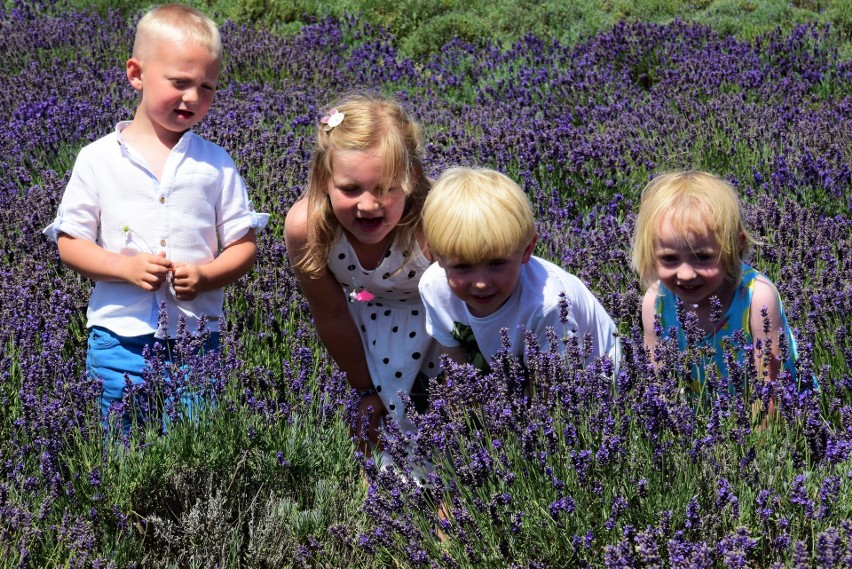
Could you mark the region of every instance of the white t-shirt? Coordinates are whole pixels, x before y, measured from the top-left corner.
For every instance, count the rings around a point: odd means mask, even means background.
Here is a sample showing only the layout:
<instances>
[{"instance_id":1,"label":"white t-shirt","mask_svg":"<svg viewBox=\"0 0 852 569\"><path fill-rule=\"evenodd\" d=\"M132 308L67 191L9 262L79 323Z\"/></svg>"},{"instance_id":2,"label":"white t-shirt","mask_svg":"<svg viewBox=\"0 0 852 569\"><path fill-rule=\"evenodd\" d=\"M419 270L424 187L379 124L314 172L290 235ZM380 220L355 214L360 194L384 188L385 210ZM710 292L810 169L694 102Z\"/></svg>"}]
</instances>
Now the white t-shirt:
<instances>
[{"instance_id":1,"label":"white t-shirt","mask_svg":"<svg viewBox=\"0 0 852 569\"><path fill-rule=\"evenodd\" d=\"M165 251L167 259L177 262L204 264L213 261L222 249L243 237L251 227L260 232L270 216L253 210L244 184L231 158L223 148L187 130L171 151L159 180L153 175L140 154L124 142L121 132L130 122L118 123L115 131L83 148L78 156L55 219L43 232L55 241L61 233L95 242L108 251L130 255ZM218 319L223 310L224 291L220 289L203 292L191 301L178 301L171 286L164 286L152 293L129 283L100 281L96 283L87 311L87 327L102 326L121 336L158 335L176 337L179 317L185 316L189 332L196 331L199 317L206 315L210 331L218 331ZM159 305L165 301L169 327L167 332L158 327Z\"/></svg>"},{"instance_id":2,"label":"white t-shirt","mask_svg":"<svg viewBox=\"0 0 852 569\"><path fill-rule=\"evenodd\" d=\"M444 270L436 262L426 271L420 281L419 288L426 310L426 327L428 332L444 346L471 348L471 334L487 364L501 348L501 328L507 328L512 353L521 358L525 348L525 336L527 332L533 332L543 351L549 348L547 328L552 327L559 339L574 333L581 338L590 333L592 340L592 353L587 354L587 361L604 354L618 362L619 348L615 324L597 299L578 278L546 260L533 256L528 263L521 265L518 285L504 305L491 315L481 318L471 315L466 303L452 293ZM569 305L566 324L561 323L560 293L564 293Z\"/></svg>"}]
</instances>

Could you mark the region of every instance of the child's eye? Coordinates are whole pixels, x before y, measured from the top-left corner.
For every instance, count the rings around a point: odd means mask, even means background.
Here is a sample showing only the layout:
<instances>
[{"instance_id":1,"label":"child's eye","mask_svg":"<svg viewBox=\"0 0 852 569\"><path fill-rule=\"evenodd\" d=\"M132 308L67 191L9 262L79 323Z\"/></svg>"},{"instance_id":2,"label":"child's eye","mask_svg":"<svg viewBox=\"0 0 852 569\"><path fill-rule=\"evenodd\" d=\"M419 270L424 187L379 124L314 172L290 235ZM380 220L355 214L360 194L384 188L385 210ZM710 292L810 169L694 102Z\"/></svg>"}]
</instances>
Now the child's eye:
<instances>
[{"instance_id":1,"label":"child's eye","mask_svg":"<svg viewBox=\"0 0 852 569\"><path fill-rule=\"evenodd\" d=\"M172 79L171 81L174 86L178 88L182 88L186 86L187 82L185 80L181 79Z\"/></svg>"},{"instance_id":2,"label":"child's eye","mask_svg":"<svg viewBox=\"0 0 852 569\"><path fill-rule=\"evenodd\" d=\"M488 266L494 268L498 268L504 266L508 262L504 259L495 259L490 261L489 260Z\"/></svg>"}]
</instances>

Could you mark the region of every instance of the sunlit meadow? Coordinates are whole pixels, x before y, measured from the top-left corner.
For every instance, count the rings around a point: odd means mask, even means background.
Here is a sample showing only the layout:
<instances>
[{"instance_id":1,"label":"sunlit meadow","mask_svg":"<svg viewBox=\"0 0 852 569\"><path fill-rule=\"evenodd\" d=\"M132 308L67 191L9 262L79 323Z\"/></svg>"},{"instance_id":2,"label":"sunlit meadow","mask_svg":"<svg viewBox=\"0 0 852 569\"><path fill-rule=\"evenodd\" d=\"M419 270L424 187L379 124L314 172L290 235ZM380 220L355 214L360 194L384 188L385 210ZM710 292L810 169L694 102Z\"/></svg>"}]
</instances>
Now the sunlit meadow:
<instances>
[{"instance_id":1,"label":"sunlit meadow","mask_svg":"<svg viewBox=\"0 0 852 569\"><path fill-rule=\"evenodd\" d=\"M230 23L222 25L227 58L214 108L196 131L227 148L240 167L258 209L273 215L260 239L257 267L228 291L222 353L182 358L181 385L164 384L161 354L152 354L149 386L138 396L170 417L167 435L158 419L138 426L124 439L105 439L98 420L98 385L85 378L85 308L92 283L65 268L41 229L51 222L78 149L132 115L135 99L122 70L132 42L133 25L121 16L48 9L41 3L8 3L0 12L0 276L4 285L0 294L0 563L4 567L723 567L852 567L852 218L852 66L832 49L828 29L810 26L739 41L694 24L620 24L571 46L528 35L513 45L479 47L451 41L439 53L413 60L399 55L389 34L355 17L314 21L290 38ZM539 253L576 274L597 294L620 327L625 357L616 376L606 363L580 367L582 343L568 341L567 356L539 351L531 338L526 353L538 396L527 404L511 386L523 372L516 362L502 357L484 377L463 366L449 369L444 385L433 387L431 411L416 417L421 434L412 444L436 465L429 485L415 486L404 473L380 472L349 441L347 416L352 394L317 340L305 302L287 263L282 220L306 181L314 125L338 94L360 86L397 96L423 124L430 176L451 165L486 165L508 173L529 192L539 223ZM637 278L628 267L628 249L638 192L652 174L673 167L709 169L730 180L743 193L749 224L760 241L751 261L778 285L799 344L798 376L819 378L821 392L756 381L732 397L719 377L706 404L697 407L682 391L694 355L664 346L660 369L650 368L640 340ZM197 387L217 403L189 421L170 403L169 390ZM753 402L771 397L778 403L778 417L764 426L751 412ZM409 443L407 433L388 433L388 448L395 453ZM734 373L754 380L748 365Z\"/></svg>"}]
</instances>

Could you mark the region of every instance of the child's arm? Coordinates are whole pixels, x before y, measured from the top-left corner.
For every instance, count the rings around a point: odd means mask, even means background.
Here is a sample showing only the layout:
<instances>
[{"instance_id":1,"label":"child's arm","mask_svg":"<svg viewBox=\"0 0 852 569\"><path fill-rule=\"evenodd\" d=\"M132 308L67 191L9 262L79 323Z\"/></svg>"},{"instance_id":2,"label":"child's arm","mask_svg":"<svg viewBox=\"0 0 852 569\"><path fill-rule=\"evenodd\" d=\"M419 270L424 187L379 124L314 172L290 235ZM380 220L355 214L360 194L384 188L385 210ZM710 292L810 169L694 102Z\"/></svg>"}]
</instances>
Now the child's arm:
<instances>
[{"instance_id":1,"label":"child's arm","mask_svg":"<svg viewBox=\"0 0 852 569\"><path fill-rule=\"evenodd\" d=\"M371 390L373 386L360 336L348 308L346 298L334 277L327 271L317 278L313 278L298 269L297 265L307 253L307 200L302 199L292 206L285 219L285 241L287 252L297 280L310 307L315 325L320 338L331 356L345 374L351 387L358 390ZM375 434L380 417L386 412L378 394L374 393L363 398L359 410L360 416L366 416L368 407L372 407L374 411L369 427L369 432Z\"/></svg>"},{"instance_id":2,"label":"child's arm","mask_svg":"<svg viewBox=\"0 0 852 569\"><path fill-rule=\"evenodd\" d=\"M750 308L749 323L755 345L754 355L756 368L764 379L774 381L778 376L781 370L780 352L779 341L782 324L780 300L773 285L758 277L754 284L754 289ZM767 342L770 346L770 354L764 354ZM762 313L764 307L768 313L765 319ZM765 332L765 321L768 322L768 331ZM761 350L757 348L758 340L761 345Z\"/></svg>"},{"instance_id":3,"label":"child's arm","mask_svg":"<svg viewBox=\"0 0 852 569\"><path fill-rule=\"evenodd\" d=\"M654 283L646 292L642 301L642 319L644 343L649 352L653 364L656 368L657 363L654 359L654 352L658 339L655 329L656 311L656 305L658 293L658 284Z\"/></svg>"},{"instance_id":4,"label":"child's arm","mask_svg":"<svg viewBox=\"0 0 852 569\"><path fill-rule=\"evenodd\" d=\"M61 260L68 266L82 275L96 281L127 282L148 291L157 291L165 281L172 264L165 256L165 251L157 255L142 253L131 256L109 251L86 239L72 237L65 233L58 235L57 244Z\"/></svg>"},{"instance_id":5,"label":"child's arm","mask_svg":"<svg viewBox=\"0 0 852 569\"><path fill-rule=\"evenodd\" d=\"M313 278L300 271L297 266L300 260L307 253L307 200L302 200L294 204L285 220L285 245L296 277L311 309L314 322L321 339L342 371L346 372L349 383L355 389L368 389L373 387L359 333L350 314L345 297L340 286L329 271L325 271L319 278Z\"/></svg>"},{"instance_id":6,"label":"child's arm","mask_svg":"<svg viewBox=\"0 0 852 569\"><path fill-rule=\"evenodd\" d=\"M254 264L256 257L256 238L254 229L249 229L246 235L224 248L220 255L210 263L202 265L174 262L173 284L176 298L183 301L193 300L199 293L222 288L233 283L248 272Z\"/></svg>"},{"instance_id":7,"label":"child's arm","mask_svg":"<svg viewBox=\"0 0 852 569\"><path fill-rule=\"evenodd\" d=\"M448 347L446 346L441 346L442 353L446 354L453 362L460 364L470 363L469 359L465 353L461 346Z\"/></svg>"}]
</instances>

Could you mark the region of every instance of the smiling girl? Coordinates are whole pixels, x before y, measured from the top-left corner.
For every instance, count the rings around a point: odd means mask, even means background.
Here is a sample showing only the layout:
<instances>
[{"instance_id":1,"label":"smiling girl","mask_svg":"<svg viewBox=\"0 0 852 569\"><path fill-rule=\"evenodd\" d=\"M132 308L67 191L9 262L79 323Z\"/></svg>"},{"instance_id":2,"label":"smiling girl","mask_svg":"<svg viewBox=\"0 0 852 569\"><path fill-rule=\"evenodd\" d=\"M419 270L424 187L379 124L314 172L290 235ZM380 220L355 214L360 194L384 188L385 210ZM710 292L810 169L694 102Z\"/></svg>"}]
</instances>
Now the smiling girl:
<instances>
[{"instance_id":1,"label":"smiling girl","mask_svg":"<svg viewBox=\"0 0 852 569\"><path fill-rule=\"evenodd\" d=\"M387 416L399 422L403 431L413 431L413 425L405 416L405 406L399 394L410 394L416 380L437 375L440 347L425 331L424 309L417 289L420 277L432 261L422 235L421 208L431 184L423 170L419 127L398 103L378 96L356 95L339 102L319 123L308 188L290 210L284 223L287 254L310 307L320 338L360 398L359 413L362 420L369 419L368 432L375 443L381 418Z\"/></svg>"},{"instance_id":2,"label":"smiling girl","mask_svg":"<svg viewBox=\"0 0 852 569\"><path fill-rule=\"evenodd\" d=\"M687 171L666 173L652 180L643 191L633 241L633 264L647 290L642 303L642 315L645 343L653 359L656 345L660 340L675 337L681 351L692 345L707 347L713 356L693 370L695 378L703 383L707 365L715 365L721 377L729 377L724 346L729 339L737 349L736 356L741 363L747 357L753 357L758 374L768 380L775 380L783 369L795 377L796 343L787 321L777 289L768 278L743 261L744 255L750 245L756 243L744 226L739 197L730 184L707 172ZM696 331L694 344L689 342L684 321L690 312L693 320L688 326Z\"/></svg>"}]
</instances>

